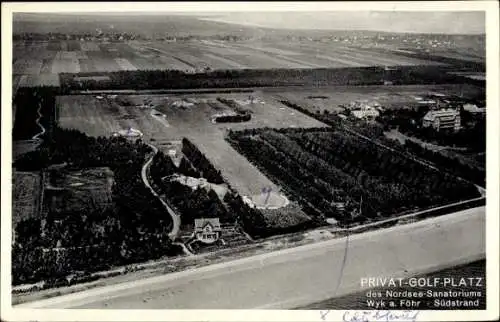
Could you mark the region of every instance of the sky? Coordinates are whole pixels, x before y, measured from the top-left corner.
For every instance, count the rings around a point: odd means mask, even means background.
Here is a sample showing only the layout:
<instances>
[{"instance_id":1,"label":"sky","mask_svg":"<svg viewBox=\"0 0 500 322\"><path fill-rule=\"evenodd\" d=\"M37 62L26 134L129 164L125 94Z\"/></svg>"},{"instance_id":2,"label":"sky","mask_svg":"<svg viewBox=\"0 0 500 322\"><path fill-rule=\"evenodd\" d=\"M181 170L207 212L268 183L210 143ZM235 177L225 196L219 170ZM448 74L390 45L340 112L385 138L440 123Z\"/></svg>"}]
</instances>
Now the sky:
<instances>
[{"instance_id":1,"label":"sky","mask_svg":"<svg viewBox=\"0 0 500 322\"><path fill-rule=\"evenodd\" d=\"M388 11L350 11L338 12L291 12L287 13L271 12L259 12L215 13L209 13L204 16L212 16L205 19L238 24L277 28L294 29L321 29L344 30L370 30L398 32L434 33L457 34L480 34L485 33L485 19L484 12L477 11L449 12L420 12Z\"/></svg>"},{"instance_id":2,"label":"sky","mask_svg":"<svg viewBox=\"0 0 500 322\"><path fill-rule=\"evenodd\" d=\"M425 12L407 11L358 11L312 11L278 12L274 11L262 12L203 12L144 12L107 12L63 13L74 15L78 14L103 16L104 15L120 16L135 15L153 15L157 16L180 15L195 17L203 19L235 24L285 29L311 29L334 30L362 30L415 33L464 34L485 34L485 16L484 11L429 11Z\"/></svg>"}]
</instances>

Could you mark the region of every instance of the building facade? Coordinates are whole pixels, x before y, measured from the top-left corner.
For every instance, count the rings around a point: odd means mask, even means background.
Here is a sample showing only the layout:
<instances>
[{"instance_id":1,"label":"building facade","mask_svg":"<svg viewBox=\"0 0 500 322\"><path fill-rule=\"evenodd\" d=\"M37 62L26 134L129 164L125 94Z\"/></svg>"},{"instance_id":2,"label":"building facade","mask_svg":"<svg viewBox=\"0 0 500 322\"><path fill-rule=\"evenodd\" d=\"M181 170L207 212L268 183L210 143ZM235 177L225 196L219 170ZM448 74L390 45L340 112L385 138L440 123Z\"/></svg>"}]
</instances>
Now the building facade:
<instances>
[{"instance_id":1,"label":"building facade","mask_svg":"<svg viewBox=\"0 0 500 322\"><path fill-rule=\"evenodd\" d=\"M427 113L424 117L422 123L423 127L433 127L436 131L449 130L458 131L461 127L461 120L459 111L451 109L444 109L440 110L432 110Z\"/></svg>"},{"instance_id":2,"label":"building facade","mask_svg":"<svg viewBox=\"0 0 500 322\"><path fill-rule=\"evenodd\" d=\"M199 218L195 220L195 225L194 230L195 228L194 234L196 239L204 243L209 244L216 242L220 238L222 230L220 225L219 218Z\"/></svg>"},{"instance_id":3,"label":"building facade","mask_svg":"<svg viewBox=\"0 0 500 322\"><path fill-rule=\"evenodd\" d=\"M373 108L366 108L364 109L351 111L352 115L360 119L370 119L370 120L374 119L380 115L379 111Z\"/></svg>"}]
</instances>

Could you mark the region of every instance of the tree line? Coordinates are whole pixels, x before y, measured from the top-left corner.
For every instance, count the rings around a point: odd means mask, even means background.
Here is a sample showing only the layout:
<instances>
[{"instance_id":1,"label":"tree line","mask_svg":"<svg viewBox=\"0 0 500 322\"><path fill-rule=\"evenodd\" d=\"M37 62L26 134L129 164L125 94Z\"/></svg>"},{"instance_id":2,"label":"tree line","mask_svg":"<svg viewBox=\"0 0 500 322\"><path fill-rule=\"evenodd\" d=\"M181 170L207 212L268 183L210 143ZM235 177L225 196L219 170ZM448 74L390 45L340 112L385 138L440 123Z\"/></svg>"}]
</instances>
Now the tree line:
<instances>
[{"instance_id":1,"label":"tree line","mask_svg":"<svg viewBox=\"0 0 500 322\"><path fill-rule=\"evenodd\" d=\"M244 132L230 132L228 139L233 146L283 186L297 199L307 214L314 218L332 217L346 224L354 218L359 221L388 216L416 208L420 209L474 197L479 194L474 186L465 184L448 175L433 171L413 161L394 155L387 151L367 142L331 129L325 130L290 129L278 131L266 129L254 129L252 137ZM337 203L344 203L343 209L336 207Z\"/></svg>"},{"instance_id":2,"label":"tree line","mask_svg":"<svg viewBox=\"0 0 500 322\"><path fill-rule=\"evenodd\" d=\"M214 118L214 121L218 123L232 123L247 122L251 120L251 114L238 114L234 115L226 115L218 116Z\"/></svg>"},{"instance_id":3,"label":"tree line","mask_svg":"<svg viewBox=\"0 0 500 322\"><path fill-rule=\"evenodd\" d=\"M394 140L387 138L383 132L390 129L387 123L383 123L353 122L343 120L333 113L313 113L306 108L286 100L282 100L281 103L298 111L314 118L330 126L335 129L350 131L351 130L362 135L364 135L401 153L406 154L410 157L415 156L432 163L442 171L451 174L468 179L479 185L484 186L485 178L485 171L459 161L457 158L453 158L442 154L438 152L433 152L421 147L419 148L407 140L404 147L398 140ZM482 134L473 134L477 138L476 147L480 151L485 138ZM481 124L479 121L475 130L479 133L484 130L484 126L481 130ZM415 111L406 111L407 115L415 115Z\"/></svg>"},{"instance_id":4,"label":"tree line","mask_svg":"<svg viewBox=\"0 0 500 322\"><path fill-rule=\"evenodd\" d=\"M190 141L186 138L183 138L182 143L182 151L184 155L188 158L194 167L200 171L202 177L204 177L209 182L217 184L221 184L224 183L220 170L215 169L215 168L206 157L203 153L201 153L195 145Z\"/></svg>"},{"instance_id":5,"label":"tree line","mask_svg":"<svg viewBox=\"0 0 500 322\"><path fill-rule=\"evenodd\" d=\"M457 131L438 131L431 127L422 127L422 119L430 109L425 107L417 110L387 110L381 113L377 118L377 122L381 123L386 129L393 128L397 128L401 133L421 139L426 142L434 143L438 145L454 147L454 146L465 147L474 152L484 152L486 148L486 120L484 116L474 117L469 112L461 110L460 113L462 128ZM472 123L471 127L468 123Z\"/></svg>"},{"instance_id":6,"label":"tree line","mask_svg":"<svg viewBox=\"0 0 500 322\"><path fill-rule=\"evenodd\" d=\"M143 70L106 72L60 73L61 87L66 93L72 90L107 90L132 89L137 90L158 89L223 88L269 87L284 86L325 85L380 85L384 83L385 78L389 77L383 67L377 66L373 67L320 68L310 69L245 69L209 70L195 73L176 70ZM400 84L432 84L475 83L474 81L462 76L449 74L447 68L432 66L397 66L398 74L391 76L391 80ZM109 76L109 81L76 78L77 75L81 77L88 76Z\"/></svg>"}]
</instances>

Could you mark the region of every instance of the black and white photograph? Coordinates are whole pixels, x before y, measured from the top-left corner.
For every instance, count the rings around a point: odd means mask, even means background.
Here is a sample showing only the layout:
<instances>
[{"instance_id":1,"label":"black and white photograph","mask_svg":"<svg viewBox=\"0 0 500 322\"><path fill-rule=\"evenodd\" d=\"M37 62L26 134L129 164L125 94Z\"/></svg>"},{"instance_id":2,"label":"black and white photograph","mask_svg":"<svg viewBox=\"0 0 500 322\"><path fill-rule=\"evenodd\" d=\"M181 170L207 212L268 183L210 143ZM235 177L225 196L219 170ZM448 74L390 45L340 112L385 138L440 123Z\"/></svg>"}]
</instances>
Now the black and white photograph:
<instances>
[{"instance_id":1,"label":"black and white photograph","mask_svg":"<svg viewBox=\"0 0 500 322\"><path fill-rule=\"evenodd\" d=\"M2 3L2 320L9 321L129 321L426 321L497 320L499 312L498 189L498 85L498 5L495 1L431 2L311 2L268 2L88 3Z\"/></svg>"}]
</instances>

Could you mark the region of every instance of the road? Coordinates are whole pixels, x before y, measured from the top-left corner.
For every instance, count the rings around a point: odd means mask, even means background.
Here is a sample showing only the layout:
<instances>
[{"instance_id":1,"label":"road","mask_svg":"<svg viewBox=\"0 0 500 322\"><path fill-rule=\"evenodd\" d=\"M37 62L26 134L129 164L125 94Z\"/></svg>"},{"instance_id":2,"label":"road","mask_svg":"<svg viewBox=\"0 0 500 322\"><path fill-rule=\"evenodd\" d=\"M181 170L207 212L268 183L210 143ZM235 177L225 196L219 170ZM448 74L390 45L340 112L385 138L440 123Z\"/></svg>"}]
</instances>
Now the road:
<instances>
[{"instance_id":1,"label":"road","mask_svg":"<svg viewBox=\"0 0 500 322\"><path fill-rule=\"evenodd\" d=\"M169 234L169 238L173 240L177 237L179 231L180 225L180 216L176 214L173 210L156 192L152 187L148 180L147 173L154 157L158 153L158 149L154 146L150 144L147 145L153 149L153 153L143 166L141 172L141 176L143 181L145 185L151 192L162 204L172 218L173 224L172 230Z\"/></svg>"},{"instance_id":2,"label":"road","mask_svg":"<svg viewBox=\"0 0 500 322\"><path fill-rule=\"evenodd\" d=\"M42 102L39 102L37 111L38 117L36 120L36 124L40 127L41 131L32 137L32 140L39 140L39 137L45 133L46 131L42 124L41 125L40 121L43 116L41 113L41 107ZM42 98L41 100L43 100Z\"/></svg>"},{"instance_id":3,"label":"road","mask_svg":"<svg viewBox=\"0 0 500 322\"><path fill-rule=\"evenodd\" d=\"M47 308L100 308L125 309L287 309L359 291L360 277L375 277L379 276L404 277L425 273L485 258L485 207L479 207L435 218L428 219L415 223L354 235L347 237L265 254L177 273L100 288L35 302L21 304L16 307Z\"/></svg>"}]
</instances>

